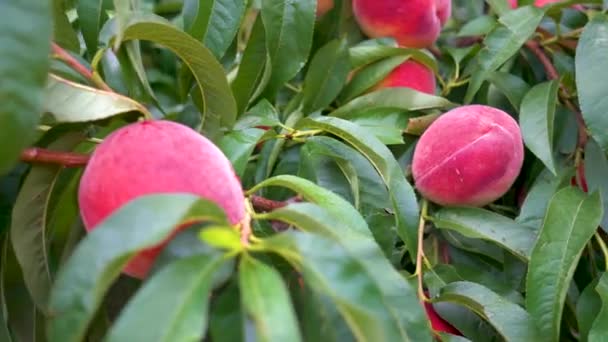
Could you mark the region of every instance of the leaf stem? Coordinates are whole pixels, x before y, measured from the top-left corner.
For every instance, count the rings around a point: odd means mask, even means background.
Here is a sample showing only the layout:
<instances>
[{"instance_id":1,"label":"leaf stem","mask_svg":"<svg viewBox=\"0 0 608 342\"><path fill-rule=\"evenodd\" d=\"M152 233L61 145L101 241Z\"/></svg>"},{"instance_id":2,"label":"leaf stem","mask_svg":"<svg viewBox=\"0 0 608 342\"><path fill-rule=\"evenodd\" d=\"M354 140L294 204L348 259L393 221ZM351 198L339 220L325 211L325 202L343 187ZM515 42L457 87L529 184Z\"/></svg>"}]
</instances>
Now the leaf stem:
<instances>
[{"instance_id":1,"label":"leaf stem","mask_svg":"<svg viewBox=\"0 0 608 342\"><path fill-rule=\"evenodd\" d=\"M54 53L55 57L62 61L84 77L89 80L99 88L106 91L113 92L113 90L99 77L95 77L94 73L92 72L75 58L57 44L53 42L52 45L52 52Z\"/></svg>"},{"instance_id":2,"label":"leaf stem","mask_svg":"<svg viewBox=\"0 0 608 342\"><path fill-rule=\"evenodd\" d=\"M420 214L419 224L418 229L418 246L416 258L416 264L415 275L417 276L418 286L418 294L419 298L425 302L429 302L429 298L425 295L424 291L423 280L423 273L422 269L424 256L423 241L425 222L427 216L428 208L428 202L426 199L422 199L422 206Z\"/></svg>"}]
</instances>

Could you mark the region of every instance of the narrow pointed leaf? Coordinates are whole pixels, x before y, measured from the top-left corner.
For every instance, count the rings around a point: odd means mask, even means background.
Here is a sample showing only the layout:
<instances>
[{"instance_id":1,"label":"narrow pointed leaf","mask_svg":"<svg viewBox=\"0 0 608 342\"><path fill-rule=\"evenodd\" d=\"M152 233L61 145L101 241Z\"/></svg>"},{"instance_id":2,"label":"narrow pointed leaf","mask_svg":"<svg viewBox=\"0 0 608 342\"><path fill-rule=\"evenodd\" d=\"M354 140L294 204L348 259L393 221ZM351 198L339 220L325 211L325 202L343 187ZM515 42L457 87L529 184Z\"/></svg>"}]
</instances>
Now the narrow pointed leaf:
<instances>
[{"instance_id":1,"label":"narrow pointed leaf","mask_svg":"<svg viewBox=\"0 0 608 342\"><path fill-rule=\"evenodd\" d=\"M226 261L220 254L213 256L201 255L185 258L168 265L145 282L143 286L128 303L106 337L108 342L146 340L144 341L191 341L203 339L207 328L209 299L218 268Z\"/></svg>"},{"instance_id":2,"label":"narrow pointed leaf","mask_svg":"<svg viewBox=\"0 0 608 342\"><path fill-rule=\"evenodd\" d=\"M446 207L441 209L433 215L432 222L439 228L441 228L453 230L468 237L481 239L492 242L506 249L524 261L528 261L536 236L535 231L529 228L519 224L511 219L494 212L480 208L464 207Z\"/></svg>"},{"instance_id":3,"label":"narrow pointed leaf","mask_svg":"<svg viewBox=\"0 0 608 342\"><path fill-rule=\"evenodd\" d=\"M279 272L271 267L246 255L241 261L239 269L239 284L244 311L255 325L256 340L267 342L302 341L296 317L287 288Z\"/></svg>"},{"instance_id":4,"label":"narrow pointed leaf","mask_svg":"<svg viewBox=\"0 0 608 342\"><path fill-rule=\"evenodd\" d=\"M106 11L113 6L112 0L79 0L77 3L77 10L79 23L84 41L86 45L89 55L93 55L97 51L99 31L100 31L104 23L108 18Z\"/></svg>"},{"instance_id":5,"label":"narrow pointed leaf","mask_svg":"<svg viewBox=\"0 0 608 342\"><path fill-rule=\"evenodd\" d=\"M155 246L167 238L175 227L186 221L213 221L219 224L228 225L224 212L215 204L190 194L163 194L142 196L130 202L111 215L82 240L58 274L51 293L49 306L50 318L48 328L48 337L50 341L62 341L69 342L81 340L89 323L101 302L105 293L132 256L141 250Z\"/></svg>"},{"instance_id":6,"label":"narrow pointed leaf","mask_svg":"<svg viewBox=\"0 0 608 342\"><path fill-rule=\"evenodd\" d=\"M49 66L49 58L52 29L52 10L50 1L30 0L0 2L0 78L0 99L0 126L2 130L0 137L0 175L5 174L12 166L17 159L22 149L32 142L42 109L44 87L46 83Z\"/></svg>"},{"instance_id":7,"label":"narrow pointed leaf","mask_svg":"<svg viewBox=\"0 0 608 342\"><path fill-rule=\"evenodd\" d=\"M45 95L47 99L44 104L44 110L52 115L56 122L82 122L99 120L108 118L117 115L133 111L137 111L144 114L149 112L147 109L137 102L125 96L112 92L97 89L70 81L62 78L56 75L50 74Z\"/></svg>"},{"instance_id":8,"label":"narrow pointed leaf","mask_svg":"<svg viewBox=\"0 0 608 342\"><path fill-rule=\"evenodd\" d=\"M440 290L438 297L434 298L432 302L450 302L467 307L474 312L490 323L505 340L514 342L523 341L539 341L541 336L529 314L521 307L507 300L484 286L471 282L463 281L459 281L448 284Z\"/></svg>"},{"instance_id":9,"label":"narrow pointed leaf","mask_svg":"<svg viewBox=\"0 0 608 342\"><path fill-rule=\"evenodd\" d=\"M608 327L605 322L608 322L608 273L604 273L595 288L600 297L602 302L602 306L600 311L594 321L590 331L589 332L589 342L596 342L605 341L608 336Z\"/></svg>"},{"instance_id":10,"label":"narrow pointed leaf","mask_svg":"<svg viewBox=\"0 0 608 342\"><path fill-rule=\"evenodd\" d=\"M602 208L600 196L598 191L589 196L576 188L568 187L557 192L550 201L538 239L532 251L526 283L526 307L539 328L541 334L551 340L559 340L563 308L568 289L582 252L586 245L593 235L602 217Z\"/></svg>"},{"instance_id":11,"label":"narrow pointed leaf","mask_svg":"<svg viewBox=\"0 0 608 342\"><path fill-rule=\"evenodd\" d=\"M608 174L608 160L605 153L594 139L590 139L585 146L584 174L588 187L588 191L591 192L598 190L601 194L604 211L603 217L601 223L601 227L608 232L608 180L605 175Z\"/></svg>"}]
</instances>

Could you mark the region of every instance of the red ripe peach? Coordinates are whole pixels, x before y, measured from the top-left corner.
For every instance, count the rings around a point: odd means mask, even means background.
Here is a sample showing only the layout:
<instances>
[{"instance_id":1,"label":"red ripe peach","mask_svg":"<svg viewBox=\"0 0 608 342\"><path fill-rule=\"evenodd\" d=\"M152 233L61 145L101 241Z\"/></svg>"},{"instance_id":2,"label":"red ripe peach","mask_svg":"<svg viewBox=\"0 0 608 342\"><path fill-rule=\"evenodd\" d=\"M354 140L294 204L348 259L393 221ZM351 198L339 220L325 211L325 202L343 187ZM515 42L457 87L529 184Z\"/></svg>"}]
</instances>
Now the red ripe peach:
<instances>
[{"instance_id":1,"label":"red ripe peach","mask_svg":"<svg viewBox=\"0 0 608 342\"><path fill-rule=\"evenodd\" d=\"M334 1L332 0L318 0L317 3L317 8L316 17L320 17L324 15L331 10L334 6Z\"/></svg>"},{"instance_id":2,"label":"red ripe peach","mask_svg":"<svg viewBox=\"0 0 608 342\"><path fill-rule=\"evenodd\" d=\"M442 26L450 16L451 8L451 0L353 0L353 12L356 20L364 33L372 38L393 37L400 45L413 48L424 48L433 44L439 36Z\"/></svg>"},{"instance_id":3,"label":"red ripe peach","mask_svg":"<svg viewBox=\"0 0 608 342\"><path fill-rule=\"evenodd\" d=\"M437 332L444 332L449 333L454 335L463 336L460 332L449 323L439 316L430 303L424 301L424 306L427 316L430 320L432 329Z\"/></svg>"},{"instance_id":4,"label":"red ripe peach","mask_svg":"<svg viewBox=\"0 0 608 342\"><path fill-rule=\"evenodd\" d=\"M412 59L409 59L398 66L384 79L375 86L373 90L390 87L406 87L430 94L435 94L436 82L434 72L424 65Z\"/></svg>"},{"instance_id":5,"label":"red ripe peach","mask_svg":"<svg viewBox=\"0 0 608 342\"><path fill-rule=\"evenodd\" d=\"M213 143L189 127L170 121L140 121L123 127L110 134L95 150L81 178L78 196L81 216L87 231L93 230L107 217L126 203L142 195L158 193L191 193L216 203L224 210L231 224L237 224L245 218L244 194L240 183L228 159ZM156 257L169 240L161 244L137 254L127 265L124 270L126 274L140 279L146 276ZM175 228L173 235L187 226Z\"/></svg>"},{"instance_id":6,"label":"red ripe peach","mask_svg":"<svg viewBox=\"0 0 608 342\"><path fill-rule=\"evenodd\" d=\"M524 148L519 126L513 118L501 110L483 105L465 105L452 110L444 114L432 123L419 139L413 156L412 171L416 187L424 197L438 204L448 206L483 206L492 202L499 198L511 187L519 173L523 164Z\"/></svg>"}]
</instances>

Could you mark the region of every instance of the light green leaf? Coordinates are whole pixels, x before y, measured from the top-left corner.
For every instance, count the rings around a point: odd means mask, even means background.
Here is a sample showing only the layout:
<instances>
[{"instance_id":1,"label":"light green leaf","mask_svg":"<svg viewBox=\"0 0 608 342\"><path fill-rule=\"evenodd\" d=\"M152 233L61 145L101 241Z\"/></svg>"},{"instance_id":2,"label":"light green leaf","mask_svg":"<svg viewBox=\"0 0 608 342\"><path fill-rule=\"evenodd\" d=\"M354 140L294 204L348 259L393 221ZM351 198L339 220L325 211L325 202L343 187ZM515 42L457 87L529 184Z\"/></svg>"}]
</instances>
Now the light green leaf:
<instances>
[{"instance_id":1,"label":"light green leaf","mask_svg":"<svg viewBox=\"0 0 608 342\"><path fill-rule=\"evenodd\" d=\"M131 341L193 341L202 339L205 335L207 327L209 299L212 288L218 277L218 268L227 261L223 256L198 255L179 260L166 266L147 280L125 307L107 335L106 341L110 342Z\"/></svg>"},{"instance_id":2,"label":"light green leaf","mask_svg":"<svg viewBox=\"0 0 608 342\"><path fill-rule=\"evenodd\" d=\"M550 201L538 239L532 251L526 283L526 307L539 329L541 334L551 340L559 340L563 308L568 289L582 252L597 228L602 216L601 198L598 192L588 196L576 188L568 187L557 192Z\"/></svg>"},{"instance_id":3,"label":"light green leaf","mask_svg":"<svg viewBox=\"0 0 608 342\"><path fill-rule=\"evenodd\" d=\"M584 28L577 45L575 59L575 68L576 84L583 117L592 137L596 140L604 151L608 150L608 118L606 114L608 111L608 84L606 81L608 78L608 61L605 57L608 53L608 19L605 15L597 14L593 18Z\"/></svg>"},{"instance_id":4,"label":"light green leaf","mask_svg":"<svg viewBox=\"0 0 608 342\"><path fill-rule=\"evenodd\" d=\"M73 342L80 341L85 333L88 325L113 281L118 277L122 269L137 252L156 245L166 239L176 226L183 222L195 220L200 221L211 221L221 225L229 225L223 211L214 203L189 194L158 194L139 197L122 207L106 219L82 240L59 272L51 293L49 307L50 317L47 333L50 341Z\"/></svg>"},{"instance_id":5,"label":"light green leaf","mask_svg":"<svg viewBox=\"0 0 608 342\"><path fill-rule=\"evenodd\" d=\"M521 103L521 108L519 117L519 121L523 138L525 144L544 164L552 173L556 175L555 162L553 156L553 143L555 110L557 103L557 99L559 84L559 80L553 80L536 85L526 94Z\"/></svg>"},{"instance_id":6,"label":"light green leaf","mask_svg":"<svg viewBox=\"0 0 608 342\"><path fill-rule=\"evenodd\" d=\"M120 114L135 111L145 114L149 113L145 107L137 102L120 94L97 89L69 81L56 75L50 74L45 95L46 99L44 106L45 112L51 114L56 122L84 122L105 119Z\"/></svg>"},{"instance_id":7,"label":"light green leaf","mask_svg":"<svg viewBox=\"0 0 608 342\"><path fill-rule=\"evenodd\" d=\"M30 0L0 2L0 81L0 99L0 126L2 130L0 137L0 175L5 174L13 165L22 150L34 140L36 127L39 121L43 102L43 91L46 83L49 66L49 56L52 31L52 10L50 1Z\"/></svg>"},{"instance_id":8,"label":"light green leaf","mask_svg":"<svg viewBox=\"0 0 608 342\"><path fill-rule=\"evenodd\" d=\"M602 306L600 311L594 321L590 331L589 332L589 342L598 342L605 341L608 337L608 326L605 324L608 320L608 273L604 273L595 288L600 297L602 302Z\"/></svg>"}]
</instances>

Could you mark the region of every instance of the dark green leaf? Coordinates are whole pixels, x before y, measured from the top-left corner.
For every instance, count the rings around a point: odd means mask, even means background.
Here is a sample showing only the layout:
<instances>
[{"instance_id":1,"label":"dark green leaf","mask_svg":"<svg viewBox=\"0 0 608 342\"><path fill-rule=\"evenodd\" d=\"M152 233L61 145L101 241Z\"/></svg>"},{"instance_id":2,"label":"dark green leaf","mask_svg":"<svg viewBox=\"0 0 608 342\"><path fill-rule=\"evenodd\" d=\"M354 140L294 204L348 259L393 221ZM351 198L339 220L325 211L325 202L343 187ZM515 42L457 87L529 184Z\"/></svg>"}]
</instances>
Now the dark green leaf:
<instances>
[{"instance_id":1,"label":"dark green leaf","mask_svg":"<svg viewBox=\"0 0 608 342\"><path fill-rule=\"evenodd\" d=\"M285 284L278 271L248 256L244 256L241 260L239 271L239 284L244 310L249 318L253 320L256 328L256 340L267 342L302 341L294 310Z\"/></svg>"},{"instance_id":2,"label":"dark green leaf","mask_svg":"<svg viewBox=\"0 0 608 342\"><path fill-rule=\"evenodd\" d=\"M111 0L79 0L77 3L77 11L82 35L88 51L89 55L93 55L97 50L99 32L103 24L108 18L106 11L112 8L113 4Z\"/></svg>"},{"instance_id":3,"label":"dark green leaf","mask_svg":"<svg viewBox=\"0 0 608 342\"><path fill-rule=\"evenodd\" d=\"M240 296L238 285L235 279L229 282L227 286L216 296L212 302L209 325L209 332L210 336L213 341L244 341L244 334L243 329L244 327Z\"/></svg>"},{"instance_id":4,"label":"dark green leaf","mask_svg":"<svg viewBox=\"0 0 608 342\"><path fill-rule=\"evenodd\" d=\"M310 113L320 109L323 109L333 101L342 89L347 78L348 73L350 69L347 46L345 40L334 40L319 49L311 61L305 80L304 79L302 104L304 113Z\"/></svg>"},{"instance_id":5,"label":"dark green leaf","mask_svg":"<svg viewBox=\"0 0 608 342\"><path fill-rule=\"evenodd\" d=\"M29 145L33 140L42 109L44 87L46 83L49 66L49 56L52 31L51 1L29 0L21 1L4 1L0 2L0 69L0 96L2 100L0 106L0 126L2 130L0 137L0 175L4 175L12 166L17 159L22 149Z\"/></svg>"},{"instance_id":6,"label":"dark green leaf","mask_svg":"<svg viewBox=\"0 0 608 342\"><path fill-rule=\"evenodd\" d=\"M506 341L539 341L541 336L528 313L521 307L513 303L508 301L487 288L481 285L475 283L463 281L448 284L440 290L439 296L433 299L433 302L442 302L446 301L462 305L473 311L491 324Z\"/></svg>"},{"instance_id":7,"label":"dark green leaf","mask_svg":"<svg viewBox=\"0 0 608 342\"><path fill-rule=\"evenodd\" d=\"M68 50L70 50L78 54L80 53L80 44L78 37L66 15L65 0L53 0L53 41L60 46Z\"/></svg>"},{"instance_id":8,"label":"dark green leaf","mask_svg":"<svg viewBox=\"0 0 608 342\"><path fill-rule=\"evenodd\" d=\"M182 222L194 220L206 220L215 221L219 224L228 225L224 212L215 204L190 194L164 194L142 196L128 203L105 220L82 240L67 262L59 272L51 293L49 308L51 316L48 327L49 341L80 341L88 325L108 288L120 273L123 266L139 251L156 245L166 239L174 228Z\"/></svg>"},{"instance_id":9,"label":"dark green leaf","mask_svg":"<svg viewBox=\"0 0 608 342\"><path fill-rule=\"evenodd\" d=\"M208 120L221 123L223 127L232 127L236 119L237 111L235 100L228 84L223 68L208 49L189 35L175 27L163 18L151 14L145 15L131 15L122 32L117 31L117 22L113 19L107 22L100 35L100 40L109 45L117 41L122 34L123 41L132 40L146 40L166 47L180 57L185 64L189 67L197 82L203 102L199 109L203 116L204 127Z\"/></svg>"},{"instance_id":10,"label":"dark green leaf","mask_svg":"<svg viewBox=\"0 0 608 342\"><path fill-rule=\"evenodd\" d=\"M595 279L584 288L580 295L576 304L576 314L578 322L580 338L581 341L587 341L589 332L596 318L602 307L602 300L596 290L597 283L601 277Z\"/></svg>"},{"instance_id":11,"label":"dark green leaf","mask_svg":"<svg viewBox=\"0 0 608 342\"><path fill-rule=\"evenodd\" d=\"M411 185L407 181L401 167L390 150L366 130L348 121L339 118L329 117L321 117L313 120L308 118L301 121L297 126L324 130L343 139L364 155L374 166L381 176L388 190L395 216L395 220L399 236L405 243L408 250L413 254L417 249L418 206L416 196Z\"/></svg>"},{"instance_id":12,"label":"dark green leaf","mask_svg":"<svg viewBox=\"0 0 608 342\"><path fill-rule=\"evenodd\" d=\"M604 152L594 139L590 139L585 146L584 172L584 176L588 186L588 191L591 192L598 190L601 194L604 210L604 214L601 223L602 228L606 231L608 231L608 180L605 175L608 174L608 161Z\"/></svg>"},{"instance_id":13,"label":"dark green leaf","mask_svg":"<svg viewBox=\"0 0 608 342\"><path fill-rule=\"evenodd\" d=\"M596 192L590 196L585 195L582 191L576 188L569 187L558 191L550 201L539 237L532 251L526 283L526 307L540 330L541 334L551 340L559 340L563 308L568 288L584 247L593 235L602 217L602 209L600 195Z\"/></svg>"},{"instance_id":14,"label":"dark green leaf","mask_svg":"<svg viewBox=\"0 0 608 342\"><path fill-rule=\"evenodd\" d=\"M186 0L182 12L184 16L185 26L185 30L196 39L202 42L214 55L218 59L222 57L232 42L238 31L241 21L246 9L247 1L243 0Z\"/></svg>"},{"instance_id":15,"label":"dark green leaf","mask_svg":"<svg viewBox=\"0 0 608 342\"><path fill-rule=\"evenodd\" d=\"M288 259L302 274L307 284L317 293L329 296L345 319L358 341L431 341L430 329L422 308L413 291L402 276L397 273L379 251L367 242L368 238L354 240L350 241L357 244L357 248L348 249L329 239L303 232L287 232L263 241L264 246Z\"/></svg>"},{"instance_id":16,"label":"dark green leaf","mask_svg":"<svg viewBox=\"0 0 608 342\"><path fill-rule=\"evenodd\" d=\"M491 73L488 79L491 83L499 89L507 98L511 104L514 108L519 110L522 100L527 93L530 89L530 87L527 83L517 76L506 72L496 71Z\"/></svg>"},{"instance_id":17,"label":"dark green leaf","mask_svg":"<svg viewBox=\"0 0 608 342\"><path fill-rule=\"evenodd\" d=\"M82 122L99 120L108 118L116 115L134 111L149 115L147 109L139 103L125 96L112 92L97 89L72 82L55 75L50 74L49 77L46 92L46 100L44 104L44 110L52 115L56 122L62 123L69 122Z\"/></svg>"},{"instance_id":18,"label":"dark green leaf","mask_svg":"<svg viewBox=\"0 0 608 342\"><path fill-rule=\"evenodd\" d=\"M204 337L207 326L207 316L209 296L211 292L217 269L226 261L224 257L219 255L212 257L205 255L199 255L179 260L168 265L150 278L129 302L122 311L118 319L112 327L106 339L108 342L119 341L192 341L199 340Z\"/></svg>"},{"instance_id":19,"label":"dark green leaf","mask_svg":"<svg viewBox=\"0 0 608 342\"><path fill-rule=\"evenodd\" d=\"M242 177L247 165L248 160L255 148L257 143L265 132L264 130L256 128L250 128L242 130L234 131L229 132L222 137L217 146L221 149L231 162L238 176Z\"/></svg>"},{"instance_id":20,"label":"dark green leaf","mask_svg":"<svg viewBox=\"0 0 608 342\"><path fill-rule=\"evenodd\" d=\"M600 297L602 302L602 306L600 311L597 316L589 332L589 341L594 342L605 341L608 336L608 326L605 324L608 320L608 273L604 273L600 280L595 288Z\"/></svg>"},{"instance_id":21,"label":"dark green leaf","mask_svg":"<svg viewBox=\"0 0 608 342\"><path fill-rule=\"evenodd\" d=\"M608 148L608 120L605 114L608 112L608 98L605 96L608 91L608 84L605 79L608 79L608 61L605 57L608 53L608 18L604 15L598 14L586 25L576 48L575 67L576 84L583 116L589 130L594 139L597 141L605 152Z\"/></svg>"},{"instance_id":22,"label":"dark green leaf","mask_svg":"<svg viewBox=\"0 0 608 342\"><path fill-rule=\"evenodd\" d=\"M559 81L553 80L536 85L526 94L521 103L521 108L519 117L519 121L523 138L526 146L536 155L553 174L556 174L555 162L553 156L553 143L555 110L557 102L557 97L559 86Z\"/></svg>"},{"instance_id":23,"label":"dark green leaf","mask_svg":"<svg viewBox=\"0 0 608 342\"><path fill-rule=\"evenodd\" d=\"M488 34L497 24L496 20L493 16L485 15L473 19L466 23L460 30L457 35L462 37L471 36L479 36Z\"/></svg>"},{"instance_id":24,"label":"dark green leaf","mask_svg":"<svg viewBox=\"0 0 608 342\"><path fill-rule=\"evenodd\" d=\"M237 130L259 126L267 126L272 127L276 126L280 123L277 111L266 99L262 99L249 110L246 113L246 115L241 116L235 125L234 129Z\"/></svg>"},{"instance_id":25,"label":"dark green leaf","mask_svg":"<svg viewBox=\"0 0 608 342\"><path fill-rule=\"evenodd\" d=\"M481 239L493 242L506 249L523 260L527 261L535 241L536 237L535 231L497 213L479 208L465 207L459 208L455 207L451 208L446 207L441 209L433 215L432 220L437 227L454 230L468 237Z\"/></svg>"},{"instance_id":26,"label":"dark green leaf","mask_svg":"<svg viewBox=\"0 0 608 342\"><path fill-rule=\"evenodd\" d=\"M534 33L544 15L543 11L535 7L529 6L525 6L512 11L507 12L499 18L499 25L486 36L484 40L484 47L476 56L477 65L468 87L464 102L470 103L482 84L490 75L490 73L495 71L518 51L523 45Z\"/></svg>"},{"instance_id":27,"label":"dark green leaf","mask_svg":"<svg viewBox=\"0 0 608 342\"><path fill-rule=\"evenodd\" d=\"M396 56L412 56L419 61L434 71L437 71L437 64L431 54L425 50L397 47L395 40L382 38L380 39L368 40L350 48L349 51L352 69L356 69L367 64L372 63L381 59Z\"/></svg>"},{"instance_id":28,"label":"dark green leaf","mask_svg":"<svg viewBox=\"0 0 608 342\"><path fill-rule=\"evenodd\" d=\"M312 0L289 1L279 0L262 0L262 7L261 16L266 33L267 49L272 65L272 71L267 87L268 94L273 94L296 74L304 65L307 60L312 43L315 15L316 1Z\"/></svg>"},{"instance_id":29,"label":"dark green leaf","mask_svg":"<svg viewBox=\"0 0 608 342\"><path fill-rule=\"evenodd\" d=\"M50 244L47 228L51 195L61 170L61 166L47 165L33 166L24 180L13 209L11 227L11 238L14 251L20 266L23 271L25 283L35 304L41 312L46 312L48 297L51 287L53 277L50 267L50 253L48 249ZM47 146L51 149L61 151L70 151L79 143L85 139L84 135L77 133L72 133L64 136Z\"/></svg>"}]
</instances>

